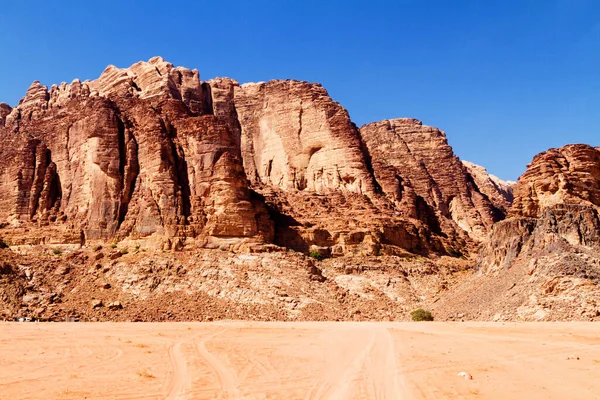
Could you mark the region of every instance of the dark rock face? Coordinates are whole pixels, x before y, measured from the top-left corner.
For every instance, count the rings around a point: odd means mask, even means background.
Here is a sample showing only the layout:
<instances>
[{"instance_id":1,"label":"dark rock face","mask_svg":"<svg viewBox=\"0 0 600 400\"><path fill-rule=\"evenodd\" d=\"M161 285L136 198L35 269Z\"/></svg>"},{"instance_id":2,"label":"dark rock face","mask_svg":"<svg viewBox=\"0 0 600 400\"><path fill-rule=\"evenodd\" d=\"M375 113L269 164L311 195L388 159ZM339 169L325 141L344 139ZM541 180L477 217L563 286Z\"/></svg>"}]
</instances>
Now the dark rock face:
<instances>
[{"instance_id":1,"label":"dark rock face","mask_svg":"<svg viewBox=\"0 0 600 400\"><path fill-rule=\"evenodd\" d=\"M518 217L510 218L495 225L490 235L490 239L483 245L479 255L479 263L485 272L505 268L509 268L519 259L529 261L550 253L557 253L559 257L561 251L571 252L575 249L591 250L600 251L600 222L597 210L592 207L586 206L566 204L558 204L545 208L538 218Z\"/></svg>"}]
</instances>

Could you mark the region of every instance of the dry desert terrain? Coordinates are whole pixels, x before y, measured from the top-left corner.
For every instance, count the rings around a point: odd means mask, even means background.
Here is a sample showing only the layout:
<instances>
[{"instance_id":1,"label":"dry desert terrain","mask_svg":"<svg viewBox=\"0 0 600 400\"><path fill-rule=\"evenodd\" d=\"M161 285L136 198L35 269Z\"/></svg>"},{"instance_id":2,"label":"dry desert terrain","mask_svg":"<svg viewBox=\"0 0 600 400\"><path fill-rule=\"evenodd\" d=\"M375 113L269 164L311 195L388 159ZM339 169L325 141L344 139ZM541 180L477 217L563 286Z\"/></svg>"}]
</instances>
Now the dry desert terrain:
<instances>
[{"instance_id":1,"label":"dry desert terrain","mask_svg":"<svg viewBox=\"0 0 600 400\"><path fill-rule=\"evenodd\" d=\"M0 323L0 399L365 399L600 399L600 325L595 323L315 323L214 322L210 323ZM473 377L469 380L456 374L466 372Z\"/></svg>"}]
</instances>

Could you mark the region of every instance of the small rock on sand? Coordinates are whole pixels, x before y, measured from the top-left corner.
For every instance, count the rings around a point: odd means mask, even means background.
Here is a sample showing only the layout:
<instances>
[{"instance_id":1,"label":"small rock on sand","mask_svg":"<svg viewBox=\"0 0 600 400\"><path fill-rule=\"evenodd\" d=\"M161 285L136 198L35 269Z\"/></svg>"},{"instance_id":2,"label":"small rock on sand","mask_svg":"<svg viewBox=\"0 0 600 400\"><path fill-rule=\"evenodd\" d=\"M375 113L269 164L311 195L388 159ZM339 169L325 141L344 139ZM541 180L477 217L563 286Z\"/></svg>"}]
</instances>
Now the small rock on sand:
<instances>
[{"instance_id":1,"label":"small rock on sand","mask_svg":"<svg viewBox=\"0 0 600 400\"><path fill-rule=\"evenodd\" d=\"M465 372L461 372L457 374L457 376L464 377L464 379L468 380L472 380L473 379L471 375L469 373Z\"/></svg>"}]
</instances>

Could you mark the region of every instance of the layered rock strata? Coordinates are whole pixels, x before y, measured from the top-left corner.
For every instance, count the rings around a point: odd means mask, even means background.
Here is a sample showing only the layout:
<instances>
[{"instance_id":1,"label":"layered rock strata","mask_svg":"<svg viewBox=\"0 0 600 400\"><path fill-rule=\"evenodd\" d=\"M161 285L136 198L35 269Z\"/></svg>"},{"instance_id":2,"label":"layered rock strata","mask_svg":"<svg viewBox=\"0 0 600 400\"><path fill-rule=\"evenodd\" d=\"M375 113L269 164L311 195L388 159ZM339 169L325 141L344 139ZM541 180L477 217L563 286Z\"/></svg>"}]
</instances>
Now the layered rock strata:
<instances>
[{"instance_id":1,"label":"layered rock strata","mask_svg":"<svg viewBox=\"0 0 600 400\"><path fill-rule=\"evenodd\" d=\"M481 267L485 270L497 270L501 267L508 268L520 257L530 259L537 253L547 253L565 247L582 248L600 252L598 214L600 207L600 151L588 145L568 145L558 149L551 149L536 156L526 171L518 180L514 188L514 202L507 219L495 225L489 239L481 249L479 260Z\"/></svg>"},{"instance_id":2,"label":"layered rock strata","mask_svg":"<svg viewBox=\"0 0 600 400\"><path fill-rule=\"evenodd\" d=\"M0 152L0 219L26 232L35 243L50 240L80 241L154 237L164 241L166 247L180 247L191 240L198 245L229 247L243 239L309 251L312 245L327 254L391 252L396 255L402 249L423 254L434 253L464 254L489 231L492 224L503 217L504 205L495 201L502 196L500 187L481 188L453 152L443 132L412 119L384 121L356 128L346 111L318 84L289 80L241 85L232 79L220 78L202 83L198 71L174 66L158 56L124 69L108 66L97 80L54 85L50 89L35 81L17 107L0 105L0 130L5 142ZM47 229L56 231L48 238Z\"/></svg>"},{"instance_id":3,"label":"layered rock strata","mask_svg":"<svg viewBox=\"0 0 600 400\"><path fill-rule=\"evenodd\" d=\"M600 151L588 145L570 145L557 149L551 149L536 156L514 187L514 202L507 219L494 225L488 240L481 247L477 260L478 275L463 284L464 290L455 295L460 301L450 301L451 307L456 310L469 309L469 304L479 304L479 310L474 315L472 308L467 318L493 319L558 320L588 320L600 317L600 201Z\"/></svg>"},{"instance_id":4,"label":"layered rock strata","mask_svg":"<svg viewBox=\"0 0 600 400\"><path fill-rule=\"evenodd\" d=\"M383 191L407 216L424 221L440 233L447 233L462 229L475 239L483 240L493 223L505 217L503 212L493 205L487 195L481 192L466 169L448 144L445 134L437 128L426 126L416 119L404 118L371 123L360 128L360 134L368 152L376 179Z\"/></svg>"},{"instance_id":5,"label":"layered rock strata","mask_svg":"<svg viewBox=\"0 0 600 400\"><path fill-rule=\"evenodd\" d=\"M536 156L524 174L520 177L514 190L514 204L511 211L511 215L518 216L537 217L546 207L556 204L580 204L600 208L600 151L588 145L577 144L575 145L568 145L558 149L551 149Z\"/></svg>"},{"instance_id":6,"label":"layered rock strata","mask_svg":"<svg viewBox=\"0 0 600 400\"><path fill-rule=\"evenodd\" d=\"M25 222L58 225L68 230L80 231L84 239L109 239L123 237L145 237L155 233L166 237L202 239L204 245L209 238L255 237L263 241L272 239L273 228L263 204L252 197L243 169L238 141L227 125L214 116L197 72L174 67L158 57L146 63L139 63L125 70L109 66L97 81L56 85L49 90L37 82L33 84L22 101L6 118L2 133L6 144L1 151L0 179L0 215L15 226Z\"/></svg>"}]
</instances>

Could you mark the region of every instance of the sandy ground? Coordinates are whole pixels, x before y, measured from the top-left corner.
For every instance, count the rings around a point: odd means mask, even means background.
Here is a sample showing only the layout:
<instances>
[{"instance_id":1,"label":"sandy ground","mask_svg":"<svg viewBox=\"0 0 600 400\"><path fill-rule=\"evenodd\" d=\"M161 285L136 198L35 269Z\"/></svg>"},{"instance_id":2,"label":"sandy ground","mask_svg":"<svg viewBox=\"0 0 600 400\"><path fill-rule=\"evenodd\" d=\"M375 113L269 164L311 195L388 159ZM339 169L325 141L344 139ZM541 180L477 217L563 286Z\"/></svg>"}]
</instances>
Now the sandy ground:
<instances>
[{"instance_id":1,"label":"sandy ground","mask_svg":"<svg viewBox=\"0 0 600 400\"><path fill-rule=\"evenodd\" d=\"M585 323L279 323L218 322L204 323L0 323L0 399L356 399L600 399L600 324ZM472 381L456 375L463 371L472 375Z\"/></svg>"}]
</instances>

